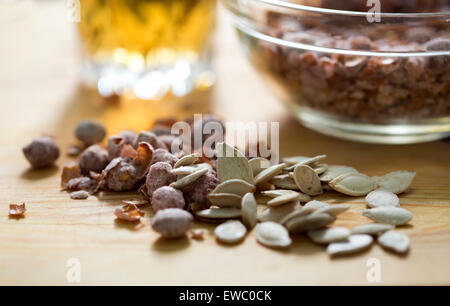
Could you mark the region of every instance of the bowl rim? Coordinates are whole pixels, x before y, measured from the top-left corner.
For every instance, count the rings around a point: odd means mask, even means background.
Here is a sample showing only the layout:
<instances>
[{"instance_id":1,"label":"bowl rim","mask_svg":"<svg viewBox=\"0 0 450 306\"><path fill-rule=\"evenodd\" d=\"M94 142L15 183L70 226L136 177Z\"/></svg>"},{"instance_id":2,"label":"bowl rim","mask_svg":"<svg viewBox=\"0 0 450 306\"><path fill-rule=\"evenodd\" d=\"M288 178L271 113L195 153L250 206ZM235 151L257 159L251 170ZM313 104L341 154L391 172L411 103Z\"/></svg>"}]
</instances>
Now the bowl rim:
<instances>
[{"instance_id":1,"label":"bowl rim","mask_svg":"<svg viewBox=\"0 0 450 306\"><path fill-rule=\"evenodd\" d=\"M323 8L294 3L288 1L282 0L244 0L247 1L259 2L278 7L283 8L292 9L300 11L310 12L317 13L333 15L341 15L359 17L363 17L367 16L370 12L365 12L333 9ZM434 18L439 17L450 18L450 10L445 12L433 12L411 13L379 13L380 18L426 18L430 17ZM225 0L228 1L240 1L238 0Z\"/></svg>"}]
</instances>

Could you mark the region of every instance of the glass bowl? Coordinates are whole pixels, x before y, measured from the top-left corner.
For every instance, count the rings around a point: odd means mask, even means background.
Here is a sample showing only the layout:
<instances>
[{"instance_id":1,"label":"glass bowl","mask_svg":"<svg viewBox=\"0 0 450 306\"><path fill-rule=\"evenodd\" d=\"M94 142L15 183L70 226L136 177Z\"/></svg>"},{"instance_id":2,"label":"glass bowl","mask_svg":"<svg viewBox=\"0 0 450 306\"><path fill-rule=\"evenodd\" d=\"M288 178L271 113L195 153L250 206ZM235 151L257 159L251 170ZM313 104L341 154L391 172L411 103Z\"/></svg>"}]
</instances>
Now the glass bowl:
<instances>
[{"instance_id":1,"label":"glass bowl","mask_svg":"<svg viewBox=\"0 0 450 306\"><path fill-rule=\"evenodd\" d=\"M350 0L346 1L324 0L298 0L294 2L273 0L223 0L231 16L246 54L250 61L295 116L306 126L319 132L346 139L374 143L404 144L430 141L450 136L450 0L384 0L380 9L376 0Z\"/></svg>"}]
</instances>

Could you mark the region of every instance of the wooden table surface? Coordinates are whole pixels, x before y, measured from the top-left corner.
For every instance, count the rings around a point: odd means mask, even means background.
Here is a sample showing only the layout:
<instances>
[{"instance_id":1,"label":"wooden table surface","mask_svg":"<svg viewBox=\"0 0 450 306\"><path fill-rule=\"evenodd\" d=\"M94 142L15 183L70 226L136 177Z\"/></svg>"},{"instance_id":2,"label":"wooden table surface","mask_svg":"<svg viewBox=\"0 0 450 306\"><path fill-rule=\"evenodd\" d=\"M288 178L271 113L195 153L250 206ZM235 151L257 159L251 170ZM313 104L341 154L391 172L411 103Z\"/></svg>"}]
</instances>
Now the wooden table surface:
<instances>
[{"instance_id":1,"label":"wooden table surface","mask_svg":"<svg viewBox=\"0 0 450 306\"><path fill-rule=\"evenodd\" d=\"M218 75L217 85L210 91L194 94L180 101L148 102L122 99L119 103L107 103L79 84L78 70L80 62L75 25L67 21L67 12L64 1L43 1L39 4L25 1L0 9L0 102L3 109L0 113L0 284L52 284L67 285L68 259L79 259L82 285L90 284L249 285L352 284L371 285L366 276L369 270L368 260L375 258L380 265L381 284L450 284L450 145L449 140L418 145L388 146L353 143L330 138L303 128L282 108L244 58L228 20L221 13L217 33L214 66ZM213 226L198 223L195 227L207 229L205 241L184 239L173 242L160 239L150 228L150 219L146 217L141 226L135 227L116 222L113 211L121 201L134 195L108 193L82 201L70 200L68 194L59 190L60 170L70 160L63 155L54 168L42 171L31 171L21 153L21 147L33 137L45 133L54 135L64 151L73 140L72 130L81 118L96 117L107 124L111 133L121 128L144 129L154 117L175 113L211 110L229 121L280 121L280 152L282 156L328 154L327 163L350 165L369 175L378 175L395 170L413 170L418 173L410 192L401 196L401 205L415 214L410 226L398 229L411 237L411 251L405 256L393 255L375 244L369 251L353 256L330 259L322 248L301 237L295 238L293 246L282 252L259 246L252 231L243 243L230 247L217 244L212 234ZM318 198L333 202L349 202L353 208L341 216L335 224L352 227L369 221L360 215L365 206L362 198L348 198L331 192ZM18 220L8 218L8 203L23 201L27 204L26 218Z\"/></svg>"}]
</instances>

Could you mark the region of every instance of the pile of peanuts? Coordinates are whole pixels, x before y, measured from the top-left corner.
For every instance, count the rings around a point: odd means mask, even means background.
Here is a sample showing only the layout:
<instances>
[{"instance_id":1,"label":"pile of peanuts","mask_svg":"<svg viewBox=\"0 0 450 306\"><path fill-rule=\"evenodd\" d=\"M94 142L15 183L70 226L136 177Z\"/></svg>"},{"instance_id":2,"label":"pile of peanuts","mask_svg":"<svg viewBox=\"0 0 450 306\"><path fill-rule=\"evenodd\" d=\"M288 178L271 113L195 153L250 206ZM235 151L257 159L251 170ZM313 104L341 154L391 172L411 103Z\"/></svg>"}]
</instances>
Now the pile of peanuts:
<instances>
[{"instance_id":1,"label":"pile of peanuts","mask_svg":"<svg viewBox=\"0 0 450 306\"><path fill-rule=\"evenodd\" d=\"M203 145L210 135L202 133L204 125L209 122L216 122L225 128L218 118L210 115L204 115L200 125L190 118L183 121L189 124L193 134L199 129L202 137L201 146L196 148L192 145L189 153L183 145L182 136L178 137L171 134L171 127L175 120L171 119L157 121L151 130L138 133L131 131L123 131L108 138L105 145L106 128L100 123L90 120L80 122L76 128L74 133L80 144L71 146L68 151L68 155L75 156L78 152L77 161L64 167L61 178L61 187L70 193L72 199L85 199L101 190L120 192L131 191L139 191L144 200L124 201L126 205L114 212L117 218L126 221L139 221L144 214L138 207L149 203L155 213L152 223L153 228L167 238L183 237L193 224L193 213L211 206L208 196L219 183L216 171L216 157L208 158L203 155ZM22 150L34 169L50 167L59 156L59 148L51 137L41 137L34 140ZM199 176L183 186L174 187L168 186L187 175L173 173L175 164L192 151L192 167L199 166L205 168Z\"/></svg>"}]
</instances>

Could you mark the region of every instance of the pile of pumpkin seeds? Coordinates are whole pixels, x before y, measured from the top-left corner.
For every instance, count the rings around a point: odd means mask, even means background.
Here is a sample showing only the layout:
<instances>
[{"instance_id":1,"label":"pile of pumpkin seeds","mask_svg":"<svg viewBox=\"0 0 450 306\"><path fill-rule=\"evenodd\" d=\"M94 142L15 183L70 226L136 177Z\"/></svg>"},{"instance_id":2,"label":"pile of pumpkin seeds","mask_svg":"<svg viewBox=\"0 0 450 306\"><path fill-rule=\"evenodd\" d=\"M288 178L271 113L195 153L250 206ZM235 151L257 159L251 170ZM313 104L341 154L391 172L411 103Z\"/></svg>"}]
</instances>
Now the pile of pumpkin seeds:
<instances>
[{"instance_id":1,"label":"pile of pumpkin seeds","mask_svg":"<svg viewBox=\"0 0 450 306\"><path fill-rule=\"evenodd\" d=\"M394 231L395 227L407 224L412 218L412 213L400 207L398 194L406 192L415 176L415 172L407 171L396 171L380 177L373 177L360 173L354 168L347 166L325 164L326 155L311 157L299 156L284 158L280 164L270 165L269 160L260 157L248 159L237 149L223 142L216 145L217 161L217 173L220 183L208 197L213 205L208 209L196 212L196 218L202 221L220 223L214 233L217 239L222 243L233 244L244 240L248 232L255 227L255 235L258 242L267 247L278 248L288 247L292 242L290 235L304 234L313 242L322 245L327 245L326 251L331 256L358 252L370 248L375 238L380 245L395 252L404 253L409 250L409 239L407 235ZM364 196L369 208L363 211L363 215L376 222L361 225L351 229L331 226L339 215L350 209L350 205L342 204L328 204L311 198L331 190L350 196ZM256 198L260 196L269 200L265 202L266 208L258 214Z\"/></svg>"}]
</instances>

